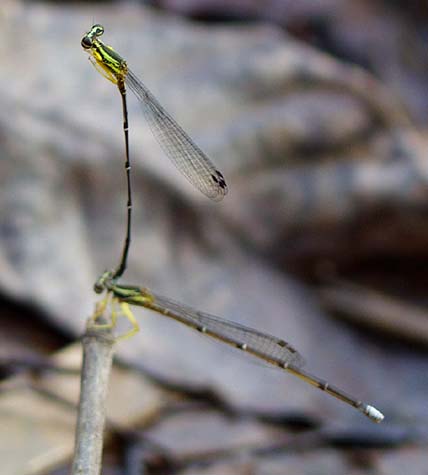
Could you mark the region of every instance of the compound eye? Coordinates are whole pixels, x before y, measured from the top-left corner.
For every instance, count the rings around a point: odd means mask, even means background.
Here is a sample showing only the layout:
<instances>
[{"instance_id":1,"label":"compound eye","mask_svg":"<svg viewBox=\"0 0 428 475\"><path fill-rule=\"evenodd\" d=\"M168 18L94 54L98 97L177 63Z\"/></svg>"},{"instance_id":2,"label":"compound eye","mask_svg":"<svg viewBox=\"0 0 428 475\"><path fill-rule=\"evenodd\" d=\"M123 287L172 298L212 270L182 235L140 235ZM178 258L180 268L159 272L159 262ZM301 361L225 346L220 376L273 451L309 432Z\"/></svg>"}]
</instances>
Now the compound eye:
<instances>
[{"instance_id":1,"label":"compound eye","mask_svg":"<svg viewBox=\"0 0 428 475\"><path fill-rule=\"evenodd\" d=\"M92 30L95 36L98 36L96 37L103 35L104 31L104 27L102 25L98 24L97 24L92 27Z\"/></svg>"},{"instance_id":2,"label":"compound eye","mask_svg":"<svg viewBox=\"0 0 428 475\"><path fill-rule=\"evenodd\" d=\"M94 289L93 289L95 293L99 294L103 292L104 288L104 286L98 282L97 281L94 285Z\"/></svg>"},{"instance_id":3,"label":"compound eye","mask_svg":"<svg viewBox=\"0 0 428 475\"><path fill-rule=\"evenodd\" d=\"M90 49L92 46L92 39L88 36L82 37L81 44L84 49Z\"/></svg>"}]
</instances>

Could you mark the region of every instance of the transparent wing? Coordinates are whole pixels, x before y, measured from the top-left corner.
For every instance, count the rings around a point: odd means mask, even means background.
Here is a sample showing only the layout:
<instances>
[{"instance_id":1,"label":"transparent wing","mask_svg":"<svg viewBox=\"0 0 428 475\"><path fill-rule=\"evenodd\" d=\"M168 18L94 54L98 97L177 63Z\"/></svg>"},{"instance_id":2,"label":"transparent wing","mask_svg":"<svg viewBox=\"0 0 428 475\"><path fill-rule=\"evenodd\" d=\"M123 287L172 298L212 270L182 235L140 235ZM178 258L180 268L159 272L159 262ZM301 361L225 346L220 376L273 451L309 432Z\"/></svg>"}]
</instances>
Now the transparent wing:
<instances>
[{"instance_id":1,"label":"transparent wing","mask_svg":"<svg viewBox=\"0 0 428 475\"><path fill-rule=\"evenodd\" d=\"M140 101L153 134L164 151L174 164L191 183L204 194L215 201L221 200L227 193L228 189L224 178L221 172L217 170L210 160L177 123L164 109L153 95L132 71L128 71L125 81L130 90L135 94Z\"/></svg>"},{"instance_id":2,"label":"transparent wing","mask_svg":"<svg viewBox=\"0 0 428 475\"><path fill-rule=\"evenodd\" d=\"M296 349L283 340L242 325L199 311L185 305L176 302L166 297L155 294L150 291L151 301L144 306L187 325L198 331L253 355L278 366L288 365L292 365L296 367L302 367L305 363L303 358Z\"/></svg>"}]
</instances>

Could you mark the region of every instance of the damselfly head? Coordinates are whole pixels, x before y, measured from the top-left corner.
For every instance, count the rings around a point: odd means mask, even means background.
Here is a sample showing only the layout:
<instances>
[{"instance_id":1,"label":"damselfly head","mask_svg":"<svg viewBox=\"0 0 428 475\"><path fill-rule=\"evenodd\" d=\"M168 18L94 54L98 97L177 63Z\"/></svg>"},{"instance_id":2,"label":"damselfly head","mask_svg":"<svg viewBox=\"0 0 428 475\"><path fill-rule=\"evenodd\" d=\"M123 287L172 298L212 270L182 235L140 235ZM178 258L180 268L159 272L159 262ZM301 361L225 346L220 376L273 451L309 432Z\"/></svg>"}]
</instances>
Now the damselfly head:
<instances>
[{"instance_id":1,"label":"damselfly head","mask_svg":"<svg viewBox=\"0 0 428 475\"><path fill-rule=\"evenodd\" d=\"M82 38L81 42L81 46L85 49L89 49L91 48L93 43L92 38L87 35L86 35Z\"/></svg>"},{"instance_id":2,"label":"damselfly head","mask_svg":"<svg viewBox=\"0 0 428 475\"><path fill-rule=\"evenodd\" d=\"M113 272L111 271L105 271L97 280L94 285L94 289L95 293L99 294L108 289L108 286L113 278Z\"/></svg>"},{"instance_id":3,"label":"damselfly head","mask_svg":"<svg viewBox=\"0 0 428 475\"><path fill-rule=\"evenodd\" d=\"M88 49L92 48L94 39L94 37L97 37L101 36L104 32L104 28L103 26L99 24L94 24L96 25L93 25L89 32L88 31L81 41L81 44L84 49Z\"/></svg>"},{"instance_id":4,"label":"damselfly head","mask_svg":"<svg viewBox=\"0 0 428 475\"><path fill-rule=\"evenodd\" d=\"M94 36L98 37L104 34L104 28L103 26L99 24L94 24L96 25L93 25L89 33Z\"/></svg>"}]
</instances>

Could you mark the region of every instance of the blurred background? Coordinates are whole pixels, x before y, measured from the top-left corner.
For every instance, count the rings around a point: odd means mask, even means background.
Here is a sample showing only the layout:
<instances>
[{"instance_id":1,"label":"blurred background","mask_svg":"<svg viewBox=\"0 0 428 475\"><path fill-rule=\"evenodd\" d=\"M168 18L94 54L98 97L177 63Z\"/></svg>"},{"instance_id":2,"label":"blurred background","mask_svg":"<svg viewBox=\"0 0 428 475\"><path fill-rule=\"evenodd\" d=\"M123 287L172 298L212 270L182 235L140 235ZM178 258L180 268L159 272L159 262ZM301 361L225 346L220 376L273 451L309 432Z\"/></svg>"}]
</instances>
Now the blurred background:
<instances>
[{"instance_id":1,"label":"blurred background","mask_svg":"<svg viewBox=\"0 0 428 475\"><path fill-rule=\"evenodd\" d=\"M176 473L181 474L418 474L427 473L428 309L426 282L428 255L428 54L428 8L423 1L379 0L186 0L54 2L3 0L0 6L0 197L0 348L2 384L0 395L0 450L4 475L67 474L72 453L80 349L76 343L97 300L92 285L101 272L116 266L122 250L126 209L121 100L117 88L94 70L79 42L94 23L105 25L104 41L115 49L225 175L230 192L221 203L211 203L182 178L153 139L136 99L129 94L130 134L134 197L134 223L129 268L122 282L145 286L191 306L285 338L305 356L307 369L385 412L385 421L377 426L353 409L281 371L270 369L144 310L134 310L142 328L138 336L117 345L118 364L112 377L104 474Z\"/></svg>"}]
</instances>

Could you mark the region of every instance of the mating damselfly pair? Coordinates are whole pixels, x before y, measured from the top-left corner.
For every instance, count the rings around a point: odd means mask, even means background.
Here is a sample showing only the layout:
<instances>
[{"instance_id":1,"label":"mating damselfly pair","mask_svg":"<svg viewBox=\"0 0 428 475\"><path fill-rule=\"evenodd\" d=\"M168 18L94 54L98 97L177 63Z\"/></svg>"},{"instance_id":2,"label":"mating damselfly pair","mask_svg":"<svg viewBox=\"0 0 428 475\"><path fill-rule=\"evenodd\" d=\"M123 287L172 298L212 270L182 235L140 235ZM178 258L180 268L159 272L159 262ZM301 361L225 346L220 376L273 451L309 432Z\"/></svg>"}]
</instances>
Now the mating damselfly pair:
<instances>
[{"instance_id":1,"label":"mating damselfly pair","mask_svg":"<svg viewBox=\"0 0 428 475\"><path fill-rule=\"evenodd\" d=\"M374 407L359 400L325 381L302 370L303 358L290 344L281 339L239 324L205 313L162 296L142 287L120 284L118 281L126 269L131 236L132 200L131 186L126 86L132 91L139 101L153 133L166 154L189 181L204 194L217 202L227 194L227 185L222 174L209 159L159 103L154 96L129 68L126 61L110 46L103 43L100 38L105 29L97 23L82 38L81 45L89 54L89 58L97 70L106 78L117 85L122 98L123 118L123 128L125 140L125 165L128 195L126 236L121 260L116 270L104 272L95 284L94 288L97 293L106 292L106 297L98 305L93 320L97 319L111 303L111 322L108 326L114 326L118 316L122 315L128 318L133 327L127 337L137 332L139 328L137 321L129 308L129 304L144 307L164 316L177 321L201 333L263 360L292 374L357 409L375 422L381 422L385 416Z\"/></svg>"}]
</instances>

